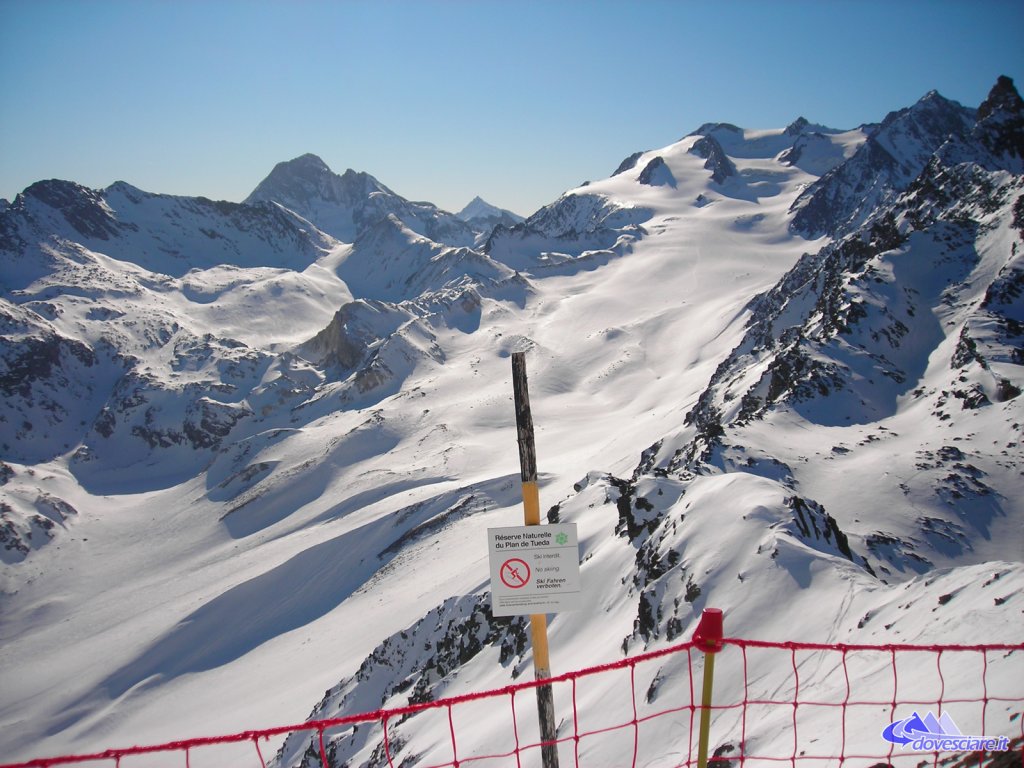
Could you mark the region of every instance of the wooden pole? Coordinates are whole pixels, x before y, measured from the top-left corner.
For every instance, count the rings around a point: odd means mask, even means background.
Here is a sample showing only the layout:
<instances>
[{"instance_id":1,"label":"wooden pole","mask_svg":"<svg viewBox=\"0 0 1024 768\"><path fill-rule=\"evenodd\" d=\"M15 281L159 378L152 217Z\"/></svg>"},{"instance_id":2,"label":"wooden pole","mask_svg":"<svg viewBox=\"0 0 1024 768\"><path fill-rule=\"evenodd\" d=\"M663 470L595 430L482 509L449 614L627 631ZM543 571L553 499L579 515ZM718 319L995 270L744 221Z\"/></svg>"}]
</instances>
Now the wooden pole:
<instances>
[{"instance_id":1,"label":"wooden pole","mask_svg":"<svg viewBox=\"0 0 1024 768\"><path fill-rule=\"evenodd\" d=\"M539 493L537 483L537 468L533 421L530 407L525 359L525 352L512 353L512 374L520 463L525 526L540 525ZM536 687L542 748L542 768L558 768L557 737L555 723L553 693L551 684ZM546 613L530 615L530 624L535 673L535 679L539 681L550 679L551 674L548 645Z\"/></svg>"}]
</instances>

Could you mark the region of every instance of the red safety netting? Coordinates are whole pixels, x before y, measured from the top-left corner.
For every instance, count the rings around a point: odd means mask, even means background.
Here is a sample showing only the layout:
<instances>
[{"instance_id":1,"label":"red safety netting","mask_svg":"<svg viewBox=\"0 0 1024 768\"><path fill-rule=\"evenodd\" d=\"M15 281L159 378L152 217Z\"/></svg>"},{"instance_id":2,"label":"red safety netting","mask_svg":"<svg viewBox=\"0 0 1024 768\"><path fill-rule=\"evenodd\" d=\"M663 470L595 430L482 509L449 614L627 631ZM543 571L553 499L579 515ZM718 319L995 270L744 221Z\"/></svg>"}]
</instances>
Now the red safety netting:
<instances>
[{"instance_id":1,"label":"red safety netting","mask_svg":"<svg viewBox=\"0 0 1024 768\"><path fill-rule=\"evenodd\" d=\"M1020 766L1024 763L1024 645L929 646L774 643L725 638L715 658L714 696L710 710L710 765L719 768L788 765L798 768L834 766L853 768L964 768L977 765ZM366 764L391 767L416 764L417 768L540 766L541 752L534 688L551 684L556 704L557 744L560 766L588 767L679 768L697 765L704 653L695 642L688 643L557 676L541 684L535 681L402 707L262 730L9 764L0 768L38 768L87 763L129 768L152 766L267 768L269 739L295 733L309 734L304 766L337 766L346 760L344 750L359 748ZM983 739L997 742L984 750L976 748Z\"/></svg>"}]
</instances>

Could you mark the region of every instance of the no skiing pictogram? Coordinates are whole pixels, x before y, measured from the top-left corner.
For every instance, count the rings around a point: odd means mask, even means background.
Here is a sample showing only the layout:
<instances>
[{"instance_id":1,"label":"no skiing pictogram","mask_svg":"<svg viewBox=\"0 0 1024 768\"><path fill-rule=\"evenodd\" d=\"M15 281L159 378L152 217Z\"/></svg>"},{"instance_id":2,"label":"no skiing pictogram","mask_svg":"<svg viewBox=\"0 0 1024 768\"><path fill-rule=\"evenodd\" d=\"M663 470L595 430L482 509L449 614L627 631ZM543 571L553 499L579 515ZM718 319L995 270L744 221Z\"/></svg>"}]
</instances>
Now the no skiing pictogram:
<instances>
[{"instance_id":1,"label":"no skiing pictogram","mask_svg":"<svg viewBox=\"0 0 1024 768\"><path fill-rule=\"evenodd\" d=\"M503 584L509 588L516 589L523 587L529 582L531 572L528 564L520 558L512 558L504 562L500 569L500 577Z\"/></svg>"},{"instance_id":2,"label":"no skiing pictogram","mask_svg":"<svg viewBox=\"0 0 1024 768\"><path fill-rule=\"evenodd\" d=\"M505 616L547 614L568 610L580 610L583 606L583 594L580 582L578 538L575 524L549 524L529 526L507 526L488 529L488 569L490 577L492 612L494 616Z\"/></svg>"}]
</instances>

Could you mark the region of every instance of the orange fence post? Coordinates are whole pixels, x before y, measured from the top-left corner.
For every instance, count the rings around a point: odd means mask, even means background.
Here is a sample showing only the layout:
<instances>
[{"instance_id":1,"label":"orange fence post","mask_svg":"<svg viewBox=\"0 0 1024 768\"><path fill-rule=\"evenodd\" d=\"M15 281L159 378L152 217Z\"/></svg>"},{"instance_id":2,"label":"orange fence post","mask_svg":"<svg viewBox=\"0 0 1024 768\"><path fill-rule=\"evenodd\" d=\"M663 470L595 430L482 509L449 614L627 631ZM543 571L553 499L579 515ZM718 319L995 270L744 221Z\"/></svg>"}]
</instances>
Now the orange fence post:
<instances>
[{"instance_id":1,"label":"orange fence post","mask_svg":"<svg viewBox=\"0 0 1024 768\"><path fill-rule=\"evenodd\" d=\"M707 762L712 696L715 653L723 648L723 614L721 609L713 608L704 608L698 626L693 635L693 642L705 655L701 708L699 728L698 757L698 768L707 768Z\"/></svg>"}]
</instances>

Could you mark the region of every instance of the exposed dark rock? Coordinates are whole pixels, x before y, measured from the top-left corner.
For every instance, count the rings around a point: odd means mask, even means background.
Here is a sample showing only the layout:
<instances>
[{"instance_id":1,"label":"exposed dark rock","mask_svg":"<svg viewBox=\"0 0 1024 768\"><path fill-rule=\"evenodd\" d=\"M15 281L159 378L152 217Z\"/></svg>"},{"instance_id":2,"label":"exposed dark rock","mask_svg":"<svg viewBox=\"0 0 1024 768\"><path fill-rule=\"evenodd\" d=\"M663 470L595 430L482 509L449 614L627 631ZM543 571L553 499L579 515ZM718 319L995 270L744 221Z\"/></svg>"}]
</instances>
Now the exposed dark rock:
<instances>
[{"instance_id":1,"label":"exposed dark rock","mask_svg":"<svg viewBox=\"0 0 1024 768\"><path fill-rule=\"evenodd\" d=\"M795 136L800 135L803 131L810 123L806 118L800 116L785 128L785 135Z\"/></svg>"},{"instance_id":2,"label":"exposed dark rock","mask_svg":"<svg viewBox=\"0 0 1024 768\"><path fill-rule=\"evenodd\" d=\"M618 513L617 534L626 536L632 543L636 543L643 533L650 533L657 527L658 519L655 509L649 501L642 497L636 498L636 483L609 475L607 478L610 485L618 491L618 496L614 499Z\"/></svg>"},{"instance_id":3,"label":"exposed dark rock","mask_svg":"<svg viewBox=\"0 0 1024 768\"><path fill-rule=\"evenodd\" d=\"M632 154L623 160L617 168L612 174L612 176L618 175L635 167L639 159L644 153L644 151L639 151Z\"/></svg>"},{"instance_id":4,"label":"exposed dark rock","mask_svg":"<svg viewBox=\"0 0 1024 768\"><path fill-rule=\"evenodd\" d=\"M26 189L23 194L37 200L61 214L76 232L85 237L100 240L107 240L118 235L121 229L104 202L100 193L72 182L57 180L50 180L36 183Z\"/></svg>"},{"instance_id":5,"label":"exposed dark rock","mask_svg":"<svg viewBox=\"0 0 1024 768\"><path fill-rule=\"evenodd\" d=\"M73 358L86 367L91 367L96 364L96 357L92 349L76 340L59 337L54 334L43 337L33 337L23 340L5 356L6 371L0 374L0 390L8 397L16 394L24 398L29 398L35 382L48 379L61 372L62 364L66 358Z\"/></svg>"},{"instance_id":6,"label":"exposed dark rock","mask_svg":"<svg viewBox=\"0 0 1024 768\"><path fill-rule=\"evenodd\" d=\"M0 545L10 558L16 560L21 560L29 553L30 548L9 516L14 511L5 503L0 501ZM1 561L7 561L6 557Z\"/></svg>"},{"instance_id":7,"label":"exposed dark rock","mask_svg":"<svg viewBox=\"0 0 1024 768\"><path fill-rule=\"evenodd\" d=\"M356 336L349 329L355 319L357 308L362 307L362 303L351 302L342 306L328 325L308 342L304 345L322 365L337 365L345 369L353 369L361 362L367 350L367 339Z\"/></svg>"},{"instance_id":8,"label":"exposed dark rock","mask_svg":"<svg viewBox=\"0 0 1024 768\"><path fill-rule=\"evenodd\" d=\"M1017 91L1011 78L1004 76L1000 76L986 99L978 108L978 122L971 136L979 141L995 156L1013 163L1013 169L1020 173L1024 168L1021 162L1024 158L1024 101Z\"/></svg>"},{"instance_id":9,"label":"exposed dark rock","mask_svg":"<svg viewBox=\"0 0 1024 768\"><path fill-rule=\"evenodd\" d=\"M1024 101L1019 94L1012 79L1004 75L999 75L996 83L990 91L986 99L978 108L978 120L985 120L998 111L1003 111L1011 113L1024 113Z\"/></svg>"},{"instance_id":10,"label":"exposed dark rock","mask_svg":"<svg viewBox=\"0 0 1024 768\"><path fill-rule=\"evenodd\" d=\"M638 178L639 183L652 186L676 186L676 180L664 160L662 156L655 156L645 167L641 172Z\"/></svg>"},{"instance_id":11,"label":"exposed dark rock","mask_svg":"<svg viewBox=\"0 0 1024 768\"><path fill-rule=\"evenodd\" d=\"M703 168L711 171L711 177L714 182L721 184L728 178L737 174L737 169L727 155L719 142L712 136L703 136L694 143L689 152L707 160Z\"/></svg>"},{"instance_id":12,"label":"exposed dark rock","mask_svg":"<svg viewBox=\"0 0 1024 768\"><path fill-rule=\"evenodd\" d=\"M821 540L828 544L850 561L854 562L854 556L849 544L848 537L840 530L836 521L817 502L809 501L798 496L793 496L785 500L786 505L793 510L795 523L800 534L804 539L812 542Z\"/></svg>"},{"instance_id":13,"label":"exposed dark rock","mask_svg":"<svg viewBox=\"0 0 1024 768\"><path fill-rule=\"evenodd\" d=\"M877 207L893 200L918 177L933 155L951 137L966 137L974 123L974 111L942 97L933 90L912 107L890 113L850 158L823 176L800 195L791 207L795 213L792 224L794 230L810 237L826 235L842 236L867 220Z\"/></svg>"},{"instance_id":14,"label":"exposed dark rock","mask_svg":"<svg viewBox=\"0 0 1024 768\"><path fill-rule=\"evenodd\" d=\"M431 701L441 697L451 675L488 648L498 648L498 661L503 666L522 662L528 646L527 617L492 617L488 595L451 598L429 612L412 626L385 639L363 661L355 674L327 691L310 715L310 720L354 714L352 707L365 706L365 699L358 695L362 689L375 691L381 706L393 706ZM340 765L347 765L347 756L372 742L373 727L367 725L355 730L332 735L329 746ZM306 753L317 760L309 765L319 765L319 751L314 734L299 732L292 734L278 753ZM404 742L400 720L389 725L392 756L401 752Z\"/></svg>"}]
</instances>

